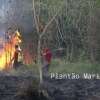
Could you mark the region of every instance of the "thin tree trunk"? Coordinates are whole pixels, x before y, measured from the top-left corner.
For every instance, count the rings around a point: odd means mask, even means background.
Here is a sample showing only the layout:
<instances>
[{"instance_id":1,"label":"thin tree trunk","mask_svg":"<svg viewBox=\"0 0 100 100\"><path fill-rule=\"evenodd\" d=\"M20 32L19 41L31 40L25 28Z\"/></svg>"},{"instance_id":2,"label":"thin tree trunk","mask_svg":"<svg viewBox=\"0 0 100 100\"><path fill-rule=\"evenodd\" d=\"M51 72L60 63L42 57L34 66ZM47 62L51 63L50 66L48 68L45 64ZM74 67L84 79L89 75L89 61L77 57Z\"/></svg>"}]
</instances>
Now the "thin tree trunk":
<instances>
[{"instance_id":1,"label":"thin tree trunk","mask_svg":"<svg viewBox=\"0 0 100 100\"><path fill-rule=\"evenodd\" d=\"M40 84L44 83L43 82L43 77L42 70L41 57L41 38L39 36L38 43L38 48L37 52L38 52L37 56L37 60L39 69L39 71L40 77L39 75L40 79Z\"/></svg>"},{"instance_id":2,"label":"thin tree trunk","mask_svg":"<svg viewBox=\"0 0 100 100\"><path fill-rule=\"evenodd\" d=\"M41 40L42 38L45 34L48 28L54 20L59 13L59 12L56 13L47 24L44 28L41 34L40 35L39 22L38 23L39 19L37 19L35 7L35 0L33 0L33 7L34 15L34 19L37 31L39 39L38 37L38 46L37 50L38 48L37 53L37 60L39 68L40 80L40 84L43 83L43 77L42 73L41 60ZM61 8L62 8L62 7L61 6ZM39 18L39 17L38 16L38 18Z\"/></svg>"},{"instance_id":3,"label":"thin tree trunk","mask_svg":"<svg viewBox=\"0 0 100 100\"><path fill-rule=\"evenodd\" d=\"M37 63L39 68L39 72L40 84L44 83L43 82L42 70L41 63L41 58L40 54L41 50L41 40L39 32L39 28L38 21L40 19L37 19L36 14L35 5L35 1L33 0L33 5L34 19L35 23L38 35L39 39L38 37L38 41L37 54Z\"/></svg>"}]
</instances>

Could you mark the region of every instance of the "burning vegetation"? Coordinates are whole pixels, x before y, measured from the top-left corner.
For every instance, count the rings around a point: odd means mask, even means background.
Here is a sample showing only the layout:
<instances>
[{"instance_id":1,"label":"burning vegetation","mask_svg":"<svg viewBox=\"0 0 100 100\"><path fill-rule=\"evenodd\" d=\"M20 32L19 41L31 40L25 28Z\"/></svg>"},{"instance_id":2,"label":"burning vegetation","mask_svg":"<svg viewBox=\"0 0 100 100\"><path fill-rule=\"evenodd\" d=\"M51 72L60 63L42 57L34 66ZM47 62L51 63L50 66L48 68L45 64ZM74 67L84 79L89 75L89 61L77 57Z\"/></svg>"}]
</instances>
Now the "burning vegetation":
<instances>
[{"instance_id":1,"label":"burning vegetation","mask_svg":"<svg viewBox=\"0 0 100 100\"><path fill-rule=\"evenodd\" d=\"M5 38L4 40L3 38L1 43L4 43L0 45L2 45L2 48L0 50L0 70L2 70L9 69L13 67L14 60L13 57L14 59L15 47L16 45L20 46L21 42L22 42L20 33L17 31L19 30L15 31L13 34L9 34L9 32L5 34Z\"/></svg>"}]
</instances>

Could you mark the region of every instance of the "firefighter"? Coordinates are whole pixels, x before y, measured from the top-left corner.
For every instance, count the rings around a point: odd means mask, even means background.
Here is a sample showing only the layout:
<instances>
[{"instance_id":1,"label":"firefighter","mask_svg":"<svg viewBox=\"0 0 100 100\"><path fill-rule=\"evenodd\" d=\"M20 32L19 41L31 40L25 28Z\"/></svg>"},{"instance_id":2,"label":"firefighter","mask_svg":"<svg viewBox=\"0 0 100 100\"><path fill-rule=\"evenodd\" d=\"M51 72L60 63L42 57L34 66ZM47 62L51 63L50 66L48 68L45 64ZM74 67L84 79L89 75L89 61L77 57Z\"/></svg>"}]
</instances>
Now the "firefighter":
<instances>
[{"instance_id":1,"label":"firefighter","mask_svg":"<svg viewBox=\"0 0 100 100\"><path fill-rule=\"evenodd\" d=\"M19 65L18 57L20 52L22 51L20 50L18 45L15 45L15 50L13 60L12 58L13 63L13 67L16 69Z\"/></svg>"},{"instance_id":2,"label":"firefighter","mask_svg":"<svg viewBox=\"0 0 100 100\"><path fill-rule=\"evenodd\" d=\"M43 64L44 66L43 67L44 71L48 72L49 71L49 67L51 63L52 58L52 54L50 49L48 48L44 48L42 53L43 59Z\"/></svg>"}]
</instances>

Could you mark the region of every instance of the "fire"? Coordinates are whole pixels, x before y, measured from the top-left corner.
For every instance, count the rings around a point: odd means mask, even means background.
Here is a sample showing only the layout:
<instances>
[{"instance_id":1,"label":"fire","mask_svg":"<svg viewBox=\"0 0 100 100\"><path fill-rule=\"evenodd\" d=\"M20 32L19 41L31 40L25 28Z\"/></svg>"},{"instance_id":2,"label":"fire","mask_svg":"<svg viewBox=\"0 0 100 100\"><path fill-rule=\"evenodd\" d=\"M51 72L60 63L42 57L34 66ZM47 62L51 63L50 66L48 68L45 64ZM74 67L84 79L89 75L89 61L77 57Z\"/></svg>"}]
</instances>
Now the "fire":
<instances>
[{"instance_id":1,"label":"fire","mask_svg":"<svg viewBox=\"0 0 100 100\"><path fill-rule=\"evenodd\" d=\"M12 63L12 59L14 56L15 49L15 45L17 45L21 43L22 41L21 40L21 36L19 32L17 31L16 30L15 34L12 35L9 41L4 44L3 46L3 50L0 51L0 70L9 69Z\"/></svg>"}]
</instances>

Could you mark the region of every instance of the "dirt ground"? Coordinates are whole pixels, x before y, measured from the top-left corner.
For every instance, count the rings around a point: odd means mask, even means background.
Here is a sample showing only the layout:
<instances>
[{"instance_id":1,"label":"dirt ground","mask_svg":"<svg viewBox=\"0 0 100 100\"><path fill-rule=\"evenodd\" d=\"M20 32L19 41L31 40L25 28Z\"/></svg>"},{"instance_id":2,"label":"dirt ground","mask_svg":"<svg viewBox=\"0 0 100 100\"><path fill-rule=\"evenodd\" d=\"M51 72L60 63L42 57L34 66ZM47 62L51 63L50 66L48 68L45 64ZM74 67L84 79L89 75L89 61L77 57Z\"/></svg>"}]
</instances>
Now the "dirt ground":
<instances>
[{"instance_id":1,"label":"dirt ground","mask_svg":"<svg viewBox=\"0 0 100 100\"><path fill-rule=\"evenodd\" d=\"M85 80L79 79L81 80L50 80L48 81L46 80L45 84L47 87L48 92L51 97L55 100L100 100L100 80Z\"/></svg>"},{"instance_id":2,"label":"dirt ground","mask_svg":"<svg viewBox=\"0 0 100 100\"><path fill-rule=\"evenodd\" d=\"M83 79L77 80L58 80L50 79L49 77L45 77L43 87L41 87L45 90L44 94L42 91L40 94L39 90L38 85L35 78L32 76L14 76L6 75L3 73L4 74L0 74L0 100L100 100L100 80L81 80ZM35 85L34 83L35 81Z\"/></svg>"}]
</instances>

